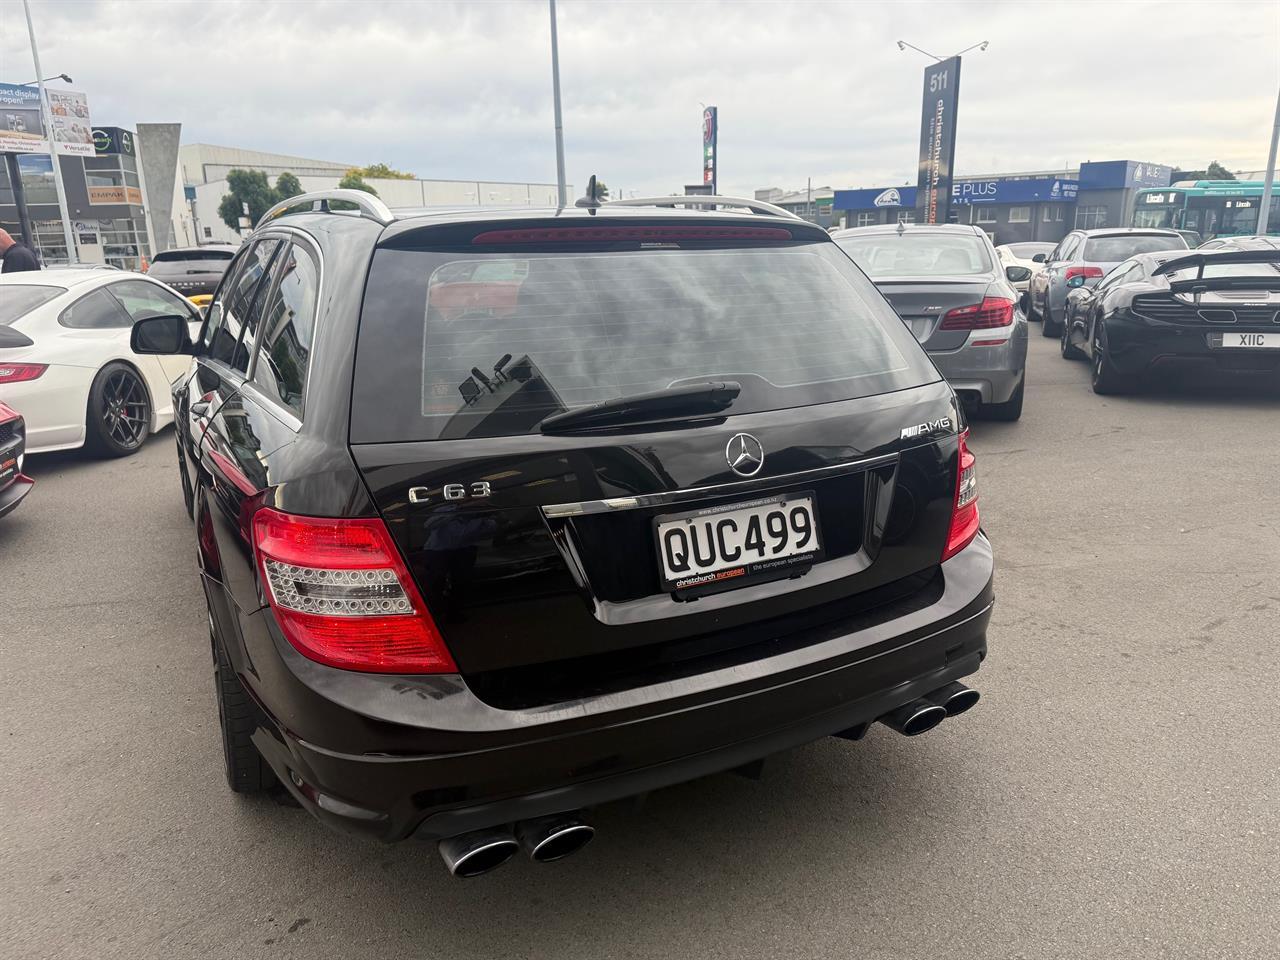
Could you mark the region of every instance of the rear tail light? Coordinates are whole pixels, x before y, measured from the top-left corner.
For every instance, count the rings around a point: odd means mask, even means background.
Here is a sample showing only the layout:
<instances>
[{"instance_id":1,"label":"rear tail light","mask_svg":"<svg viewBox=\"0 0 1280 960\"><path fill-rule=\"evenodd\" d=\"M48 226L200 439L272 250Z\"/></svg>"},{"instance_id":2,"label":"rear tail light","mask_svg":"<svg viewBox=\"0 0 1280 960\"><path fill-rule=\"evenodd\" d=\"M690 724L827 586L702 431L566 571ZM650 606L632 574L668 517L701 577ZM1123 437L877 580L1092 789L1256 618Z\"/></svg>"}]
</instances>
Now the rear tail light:
<instances>
[{"instance_id":1,"label":"rear tail light","mask_svg":"<svg viewBox=\"0 0 1280 960\"><path fill-rule=\"evenodd\" d=\"M253 542L267 597L286 638L303 656L327 665L351 670L385 673L450 673L457 669L382 519L306 518L263 507L253 517Z\"/></svg>"},{"instance_id":2,"label":"rear tail light","mask_svg":"<svg viewBox=\"0 0 1280 960\"><path fill-rule=\"evenodd\" d=\"M1069 281L1076 276L1081 276L1087 279L1100 278L1104 275L1102 269L1094 266L1076 266L1067 268L1065 275L1065 281Z\"/></svg>"},{"instance_id":3,"label":"rear tail light","mask_svg":"<svg viewBox=\"0 0 1280 960\"><path fill-rule=\"evenodd\" d=\"M946 547L941 560L947 560L965 548L975 537L979 528L978 498L975 457L967 446L968 430L959 434L957 484L952 516Z\"/></svg>"},{"instance_id":4,"label":"rear tail light","mask_svg":"<svg viewBox=\"0 0 1280 960\"><path fill-rule=\"evenodd\" d=\"M0 383L14 383L30 381L37 379L44 373L48 365L44 364L0 363Z\"/></svg>"},{"instance_id":5,"label":"rear tail light","mask_svg":"<svg viewBox=\"0 0 1280 960\"><path fill-rule=\"evenodd\" d=\"M1014 312L1014 301L997 297L985 297L981 303L952 309L944 315L940 329L945 330L965 330L997 328L1012 325Z\"/></svg>"}]
</instances>

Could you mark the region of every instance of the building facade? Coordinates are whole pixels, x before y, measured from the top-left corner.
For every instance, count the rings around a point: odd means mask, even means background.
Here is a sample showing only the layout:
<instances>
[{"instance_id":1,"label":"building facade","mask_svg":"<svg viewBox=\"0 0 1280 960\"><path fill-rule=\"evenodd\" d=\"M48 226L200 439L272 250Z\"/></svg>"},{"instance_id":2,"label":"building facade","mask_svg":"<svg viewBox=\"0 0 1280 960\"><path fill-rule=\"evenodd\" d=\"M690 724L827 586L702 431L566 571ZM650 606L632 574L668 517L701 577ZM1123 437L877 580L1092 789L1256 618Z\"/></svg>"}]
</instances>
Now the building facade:
<instances>
[{"instance_id":1,"label":"building facade","mask_svg":"<svg viewBox=\"0 0 1280 960\"><path fill-rule=\"evenodd\" d=\"M1022 241L1058 242L1071 229L1127 226L1131 222L1136 191L1147 186L1168 186L1173 172L1172 166L1127 160L1082 163L1078 169L957 177L953 184L949 222L972 224L986 231L997 244ZM916 221L916 186L903 186L834 191L834 222L845 227Z\"/></svg>"}]
</instances>

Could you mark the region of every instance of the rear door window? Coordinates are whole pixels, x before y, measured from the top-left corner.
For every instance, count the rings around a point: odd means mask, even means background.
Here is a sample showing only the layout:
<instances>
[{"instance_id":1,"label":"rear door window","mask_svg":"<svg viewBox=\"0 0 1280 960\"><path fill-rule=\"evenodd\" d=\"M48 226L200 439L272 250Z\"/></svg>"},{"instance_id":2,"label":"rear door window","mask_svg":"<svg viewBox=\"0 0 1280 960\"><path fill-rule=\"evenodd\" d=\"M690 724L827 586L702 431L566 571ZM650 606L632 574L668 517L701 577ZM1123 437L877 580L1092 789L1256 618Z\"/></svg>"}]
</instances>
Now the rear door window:
<instances>
[{"instance_id":1,"label":"rear door window","mask_svg":"<svg viewBox=\"0 0 1280 960\"><path fill-rule=\"evenodd\" d=\"M284 404L301 418L315 324L319 274L318 265L305 247L293 242L278 255L275 269L276 281L262 311L261 345L254 366L253 380L269 396Z\"/></svg>"},{"instance_id":2,"label":"rear door window","mask_svg":"<svg viewBox=\"0 0 1280 960\"><path fill-rule=\"evenodd\" d=\"M367 285L357 350L351 438L356 441L460 438L536 433L545 417L598 402L710 379L734 379L743 385L732 414L842 400L934 381L939 376L876 289L831 242L813 242L754 248L619 250L500 253L383 249L376 253Z\"/></svg>"},{"instance_id":3,"label":"rear door window","mask_svg":"<svg viewBox=\"0 0 1280 960\"><path fill-rule=\"evenodd\" d=\"M280 243L277 239L268 238L256 241L234 268L234 273L228 277L211 309L206 332L206 341L210 358L228 365L242 372L246 372L253 343L252 335L261 306L259 294L273 257Z\"/></svg>"}]
</instances>

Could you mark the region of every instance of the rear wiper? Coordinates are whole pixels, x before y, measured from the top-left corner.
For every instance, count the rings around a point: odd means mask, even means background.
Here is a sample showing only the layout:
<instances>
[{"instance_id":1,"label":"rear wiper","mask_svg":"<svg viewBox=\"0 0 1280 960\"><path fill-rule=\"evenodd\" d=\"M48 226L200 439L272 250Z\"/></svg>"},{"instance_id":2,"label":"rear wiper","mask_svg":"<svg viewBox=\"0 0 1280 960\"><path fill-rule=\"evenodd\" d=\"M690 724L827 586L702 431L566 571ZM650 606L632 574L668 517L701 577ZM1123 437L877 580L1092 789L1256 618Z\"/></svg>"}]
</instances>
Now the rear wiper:
<instances>
[{"instance_id":1,"label":"rear wiper","mask_svg":"<svg viewBox=\"0 0 1280 960\"><path fill-rule=\"evenodd\" d=\"M735 381L702 381L682 384L669 389L620 397L547 417L540 425L541 433L551 433L618 424L643 423L677 418L712 415L727 409L741 392L741 385Z\"/></svg>"}]
</instances>

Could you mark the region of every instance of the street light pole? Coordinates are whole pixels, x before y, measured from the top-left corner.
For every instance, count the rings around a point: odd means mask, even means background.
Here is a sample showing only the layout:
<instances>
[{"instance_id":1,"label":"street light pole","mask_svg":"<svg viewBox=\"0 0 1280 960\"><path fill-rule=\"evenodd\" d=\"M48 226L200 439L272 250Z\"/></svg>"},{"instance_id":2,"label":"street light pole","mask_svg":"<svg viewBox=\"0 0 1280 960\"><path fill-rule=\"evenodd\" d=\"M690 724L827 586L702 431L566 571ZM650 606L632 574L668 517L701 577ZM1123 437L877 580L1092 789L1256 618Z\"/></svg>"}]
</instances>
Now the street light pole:
<instances>
[{"instance_id":1,"label":"street light pole","mask_svg":"<svg viewBox=\"0 0 1280 960\"><path fill-rule=\"evenodd\" d=\"M43 123L52 164L54 179L67 250L68 264L78 263L71 220L58 156L55 147L52 119L43 79L38 79L38 86ZM38 78L42 74L33 22L28 0L22 0L27 22L34 65Z\"/></svg>"},{"instance_id":2,"label":"street light pole","mask_svg":"<svg viewBox=\"0 0 1280 960\"><path fill-rule=\"evenodd\" d=\"M565 168L559 70L556 5L555 0L549 0L551 36L551 60L552 64L554 117L557 163L557 182L558 206L562 208L567 206L567 194Z\"/></svg>"},{"instance_id":3,"label":"street light pole","mask_svg":"<svg viewBox=\"0 0 1280 960\"><path fill-rule=\"evenodd\" d=\"M1268 232L1269 218L1269 211L1273 190L1273 183L1276 176L1277 148L1280 143L1280 95L1278 95L1275 118L1264 185L1260 205L1257 234L1265 236Z\"/></svg>"}]
</instances>

